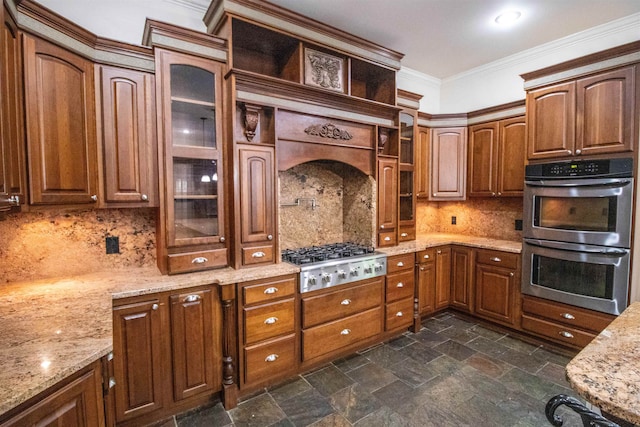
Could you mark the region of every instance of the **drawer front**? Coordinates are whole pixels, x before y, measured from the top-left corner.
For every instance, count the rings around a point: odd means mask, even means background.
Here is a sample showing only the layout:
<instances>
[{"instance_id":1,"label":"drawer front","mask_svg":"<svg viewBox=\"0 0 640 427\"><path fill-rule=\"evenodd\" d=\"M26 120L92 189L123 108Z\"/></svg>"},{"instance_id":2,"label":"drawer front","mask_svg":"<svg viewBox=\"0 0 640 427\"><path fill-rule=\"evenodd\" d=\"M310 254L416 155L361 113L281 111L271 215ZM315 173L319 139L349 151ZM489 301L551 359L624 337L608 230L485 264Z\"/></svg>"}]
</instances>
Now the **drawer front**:
<instances>
[{"instance_id":1,"label":"drawer front","mask_svg":"<svg viewBox=\"0 0 640 427\"><path fill-rule=\"evenodd\" d=\"M338 319L378 306L382 306L382 278L377 278L364 284L350 288L305 298L303 298L302 303L303 328L311 327L319 324Z\"/></svg>"},{"instance_id":2,"label":"drawer front","mask_svg":"<svg viewBox=\"0 0 640 427\"><path fill-rule=\"evenodd\" d=\"M555 323L559 323L593 332L597 334L607 327L615 317L608 314L592 312L588 310L548 301L529 297L523 297L523 312L539 317L545 318Z\"/></svg>"},{"instance_id":3,"label":"drawer front","mask_svg":"<svg viewBox=\"0 0 640 427\"><path fill-rule=\"evenodd\" d=\"M476 263L498 266L505 268L516 269L518 264L519 254L510 253L498 251L483 250L479 250L477 253Z\"/></svg>"},{"instance_id":4,"label":"drawer front","mask_svg":"<svg viewBox=\"0 0 640 427\"><path fill-rule=\"evenodd\" d=\"M392 273L409 269L413 270L415 262L415 253L411 253L407 254L392 256L387 259L387 273Z\"/></svg>"},{"instance_id":5,"label":"drawer front","mask_svg":"<svg viewBox=\"0 0 640 427\"><path fill-rule=\"evenodd\" d=\"M247 308L244 309L244 321L245 343L250 344L280 335L294 332L294 323L295 319L294 310L294 299L292 298L281 302Z\"/></svg>"},{"instance_id":6,"label":"drawer front","mask_svg":"<svg viewBox=\"0 0 640 427\"><path fill-rule=\"evenodd\" d=\"M263 263L268 263L273 262L273 248L272 244L267 246L263 246L247 248L242 248L242 253L243 265L251 265Z\"/></svg>"},{"instance_id":7,"label":"drawer front","mask_svg":"<svg viewBox=\"0 0 640 427\"><path fill-rule=\"evenodd\" d=\"M290 277L279 280L267 281L252 285L247 285L242 288L243 301L245 305L249 305L267 302L285 297L294 295L295 291L296 283L295 277Z\"/></svg>"},{"instance_id":8,"label":"drawer front","mask_svg":"<svg viewBox=\"0 0 640 427\"><path fill-rule=\"evenodd\" d=\"M416 236L416 233L415 228L407 229L403 229L401 226L400 230L399 241L408 241L415 240Z\"/></svg>"},{"instance_id":9,"label":"drawer front","mask_svg":"<svg viewBox=\"0 0 640 427\"><path fill-rule=\"evenodd\" d=\"M302 331L303 343L303 361L310 360L348 346L359 341L378 335L382 332L382 308L378 307L373 309L339 320L308 329Z\"/></svg>"},{"instance_id":10,"label":"drawer front","mask_svg":"<svg viewBox=\"0 0 640 427\"><path fill-rule=\"evenodd\" d=\"M226 266L227 264L227 248L222 249L176 254L168 254L168 270L169 274L173 274L180 273L197 271Z\"/></svg>"},{"instance_id":11,"label":"drawer front","mask_svg":"<svg viewBox=\"0 0 640 427\"><path fill-rule=\"evenodd\" d=\"M386 305L386 315L385 326L386 330L393 330L397 328L405 328L410 326L413 322L413 317L414 299L410 297Z\"/></svg>"},{"instance_id":12,"label":"drawer front","mask_svg":"<svg viewBox=\"0 0 640 427\"><path fill-rule=\"evenodd\" d=\"M583 348L597 336L568 326L526 315L522 315L522 329L528 331L535 333L548 338L554 341L563 343L572 347Z\"/></svg>"},{"instance_id":13,"label":"drawer front","mask_svg":"<svg viewBox=\"0 0 640 427\"><path fill-rule=\"evenodd\" d=\"M430 248L417 252L416 255L416 262L419 263L424 263L431 262L435 261L436 253L436 249L434 248Z\"/></svg>"},{"instance_id":14,"label":"drawer front","mask_svg":"<svg viewBox=\"0 0 640 427\"><path fill-rule=\"evenodd\" d=\"M272 378L279 377L290 371L295 370L296 366L295 347L295 335L290 335L266 343L244 348L244 380L246 384L255 383L259 383Z\"/></svg>"},{"instance_id":15,"label":"drawer front","mask_svg":"<svg viewBox=\"0 0 640 427\"><path fill-rule=\"evenodd\" d=\"M390 302L409 297L413 298L414 294L414 280L415 277L413 267L411 270L387 275L386 282L386 302Z\"/></svg>"},{"instance_id":16,"label":"drawer front","mask_svg":"<svg viewBox=\"0 0 640 427\"><path fill-rule=\"evenodd\" d=\"M396 232L394 231L385 231L387 232L382 232L378 233L378 246L381 247L391 246L395 246L397 245L396 236Z\"/></svg>"}]
</instances>

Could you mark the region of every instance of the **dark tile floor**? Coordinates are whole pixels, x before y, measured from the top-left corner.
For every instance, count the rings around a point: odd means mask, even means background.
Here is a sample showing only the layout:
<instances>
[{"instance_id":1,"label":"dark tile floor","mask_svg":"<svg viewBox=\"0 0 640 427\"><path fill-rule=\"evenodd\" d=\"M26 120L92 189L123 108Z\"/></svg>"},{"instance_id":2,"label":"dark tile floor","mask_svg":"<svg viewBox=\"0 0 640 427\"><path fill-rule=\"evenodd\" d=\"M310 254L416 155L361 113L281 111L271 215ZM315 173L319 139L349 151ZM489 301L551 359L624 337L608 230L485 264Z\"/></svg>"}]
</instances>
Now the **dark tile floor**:
<instances>
[{"instance_id":1,"label":"dark tile floor","mask_svg":"<svg viewBox=\"0 0 640 427\"><path fill-rule=\"evenodd\" d=\"M560 393L574 395L564 378L564 367L570 359L540 346L531 345L506 334L493 331L455 313L447 312L423 321L424 328L417 334L408 332L396 339L338 360L310 373L295 378L243 401L234 409L225 412L221 404L177 417L166 425L189 426L244 426L257 427L312 426L316 427L437 426L550 426L544 415L544 407L549 398ZM565 409L557 412L563 416L565 427L582 425L578 416Z\"/></svg>"}]
</instances>

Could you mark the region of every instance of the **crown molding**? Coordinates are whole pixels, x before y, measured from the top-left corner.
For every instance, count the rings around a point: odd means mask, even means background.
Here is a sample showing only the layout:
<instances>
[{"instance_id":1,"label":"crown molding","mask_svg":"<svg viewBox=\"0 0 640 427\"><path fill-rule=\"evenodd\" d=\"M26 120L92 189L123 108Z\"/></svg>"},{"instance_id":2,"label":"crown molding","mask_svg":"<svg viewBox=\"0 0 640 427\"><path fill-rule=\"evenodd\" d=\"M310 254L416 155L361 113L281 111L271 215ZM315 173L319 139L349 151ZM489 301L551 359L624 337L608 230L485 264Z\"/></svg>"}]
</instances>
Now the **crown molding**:
<instances>
[{"instance_id":1,"label":"crown molding","mask_svg":"<svg viewBox=\"0 0 640 427\"><path fill-rule=\"evenodd\" d=\"M178 6L187 8L198 12L204 14L207 10L210 2L206 0L164 0L165 2L174 4Z\"/></svg>"}]
</instances>

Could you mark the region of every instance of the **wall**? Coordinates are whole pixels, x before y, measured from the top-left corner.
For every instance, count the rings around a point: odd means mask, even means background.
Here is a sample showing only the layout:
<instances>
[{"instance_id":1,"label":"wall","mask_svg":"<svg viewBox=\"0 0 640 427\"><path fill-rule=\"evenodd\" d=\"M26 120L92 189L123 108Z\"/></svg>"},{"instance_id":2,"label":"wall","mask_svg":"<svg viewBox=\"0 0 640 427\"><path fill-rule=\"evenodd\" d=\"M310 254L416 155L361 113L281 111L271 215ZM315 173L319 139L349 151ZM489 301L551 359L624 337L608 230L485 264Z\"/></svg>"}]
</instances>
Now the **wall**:
<instances>
[{"instance_id":1,"label":"wall","mask_svg":"<svg viewBox=\"0 0 640 427\"><path fill-rule=\"evenodd\" d=\"M523 232L515 230L515 219L522 219L523 211L522 198L471 198L465 201L455 202L418 202L416 212L418 234L435 232L460 234L517 241L521 241ZM456 216L456 225L451 224L451 216Z\"/></svg>"},{"instance_id":2,"label":"wall","mask_svg":"<svg viewBox=\"0 0 640 427\"><path fill-rule=\"evenodd\" d=\"M156 262L155 225L155 209L94 209L90 210L69 212L54 210L6 215L0 222L0 283L84 274L97 271L136 266L145 267L154 267ZM106 236L119 236L120 253L107 255L105 241Z\"/></svg>"}]
</instances>

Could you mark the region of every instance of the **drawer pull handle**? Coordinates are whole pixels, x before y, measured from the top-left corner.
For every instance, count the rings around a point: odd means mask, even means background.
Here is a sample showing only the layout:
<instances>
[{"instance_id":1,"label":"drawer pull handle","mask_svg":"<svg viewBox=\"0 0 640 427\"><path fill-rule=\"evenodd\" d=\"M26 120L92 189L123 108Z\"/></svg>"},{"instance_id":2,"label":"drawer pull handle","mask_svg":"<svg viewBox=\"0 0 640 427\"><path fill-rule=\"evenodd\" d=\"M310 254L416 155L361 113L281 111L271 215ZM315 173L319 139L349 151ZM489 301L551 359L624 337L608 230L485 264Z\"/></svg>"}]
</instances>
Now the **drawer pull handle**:
<instances>
[{"instance_id":1,"label":"drawer pull handle","mask_svg":"<svg viewBox=\"0 0 640 427\"><path fill-rule=\"evenodd\" d=\"M342 335L349 335L351 332L351 330L349 329L344 329L339 333Z\"/></svg>"},{"instance_id":2,"label":"drawer pull handle","mask_svg":"<svg viewBox=\"0 0 640 427\"><path fill-rule=\"evenodd\" d=\"M278 292L278 288L274 287L269 287L264 290L264 294L274 294Z\"/></svg>"},{"instance_id":3,"label":"drawer pull handle","mask_svg":"<svg viewBox=\"0 0 640 427\"><path fill-rule=\"evenodd\" d=\"M400 311L396 313L396 317L403 317L403 313L404 312Z\"/></svg>"},{"instance_id":4,"label":"drawer pull handle","mask_svg":"<svg viewBox=\"0 0 640 427\"><path fill-rule=\"evenodd\" d=\"M397 267L403 267L404 265L405 264L401 261L397 263Z\"/></svg>"},{"instance_id":5,"label":"drawer pull handle","mask_svg":"<svg viewBox=\"0 0 640 427\"><path fill-rule=\"evenodd\" d=\"M264 324L266 324L268 325L276 323L278 320L278 318L276 317L270 317L264 320Z\"/></svg>"},{"instance_id":6,"label":"drawer pull handle","mask_svg":"<svg viewBox=\"0 0 640 427\"><path fill-rule=\"evenodd\" d=\"M425 267L420 267L420 271L425 271L426 270Z\"/></svg>"},{"instance_id":7,"label":"drawer pull handle","mask_svg":"<svg viewBox=\"0 0 640 427\"><path fill-rule=\"evenodd\" d=\"M159 305L156 303L154 303L151 307L151 309L155 311L159 309Z\"/></svg>"},{"instance_id":8,"label":"drawer pull handle","mask_svg":"<svg viewBox=\"0 0 640 427\"><path fill-rule=\"evenodd\" d=\"M565 319L572 320L576 319L574 318L576 317L569 313L565 313L561 314L561 318L562 316Z\"/></svg>"},{"instance_id":9,"label":"drawer pull handle","mask_svg":"<svg viewBox=\"0 0 640 427\"><path fill-rule=\"evenodd\" d=\"M116 381L114 377L110 377L108 383L108 387L109 389L114 387L116 385Z\"/></svg>"},{"instance_id":10,"label":"drawer pull handle","mask_svg":"<svg viewBox=\"0 0 640 427\"><path fill-rule=\"evenodd\" d=\"M441 254L442 252L442 250L437 250L437 254Z\"/></svg>"},{"instance_id":11,"label":"drawer pull handle","mask_svg":"<svg viewBox=\"0 0 640 427\"><path fill-rule=\"evenodd\" d=\"M272 362L276 361L279 356L277 355L279 354L270 354L265 358L265 362Z\"/></svg>"},{"instance_id":12,"label":"drawer pull handle","mask_svg":"<svg viewBox=\"0 0 640 427\"><path fill-rule=\"evenodd\" d=\"M183 299L183 302L187 303L188 302L195 302L200 300L202 296L193 294L188 296Z\"/></svg>"},{"instance_id":13,"label":"drawer pull handle","mask_svg":"<svg viewBox=\"0 0 640 427\"><path fill-rule=\"evenodd\" d=\"M392 238L388 236L384 238L384 241L390 241L391 239Z\"/></svg>"},{"instance_id":14,"label":"drawer pull handle","mask_svg":"<svg viewBox=\"0 0 640 427\"><path fill-rule=\"evenodd\" d=\"M251 256L254 258L261 258L266 256L265 252L259 251L258 252L254 252Z\"/></svg>"},{"instance_id":15,"label":"drawer pull handle","mask_svg":"<svg viewBox=\"0 0 640 427\"><path fill-rule=\"evenodd\" d=\"M349 299L345 299L341 301L341 305L349 305L351 304L351 300Z\"/></svg>"},{"instance_id":16,"label":"drawer pull handle","mask_svg":"<svg viewBox=\"0 0 640 427\"><path fill-rule=\"evenodd\" d=\"M144 194L141 195L141 200L144 201L148 201L149 199L148 195Z\"/></svg>"},{"instance_id":17,"label":"drawer pull handle","mask_svg":"<svg viewBox=\"0 0 640 427\"><path fill-rule=\"evenodd\" d=\"M209 261L208 260L206 257L196 257L191 261L193 265L194 264L203 264Z\"/></svg>"},{"instance_id":18,"label":"drawer pull handle","mask_svg":"<svg viewBox=\"0 0 640 427\"><path fill-rule=\"evenodd\" d=\"M269 234L268 236L267 234L267 240L271 241L272 239L273 241L273 235Z\"/></svg>"},{"instance_id":19,"label":"drawer pull handle","mask_svg":"<svg viewBox=\"0 0 640 427\"><path fill-rule=\"evenodd\" d=\"M423 256L423 259L430 259L430 256L427 254Z\"/></svg>"},{"instance_id":20,"label":"drawer pull handle","mask_svg":"<svg viewBox=\"0 0 640 427\"><path fill-rule=\"evenodd\" d=\"M495 262L501 262L501 258L497 257L493 257L489 259L492 261Z\"/></svg>"},{"instance_id":21,"label":"drawer pull handle","mask_svg":"<svg viewBox=\"0 0 640 427\"><path fill-rule=\"evenodd\" d=\"M407 237L408 235L408 233L401 233L401 237Z\"/></svg>"},{"instance_id":22,"label":"drawer pull handle","mask_svg":"<svg viewBox=\"0 0 640 427\"><path fill-rule=\"evenodd\" d=\"M566 331L560 331L559 334L560 335L565 338L569 338L570 339L574 338L574 335Z\"/></svg>"},{"instance_id":23,"label":"drawer pull handle","mask_svg":"<svg viewBox=\"0 0 640 427\"><path fill-rule=\"evenodd\" d=\"M397 284L397 288L403 288L404 286L403 282L398 282Z\"/></svg>"}]
</instances>

